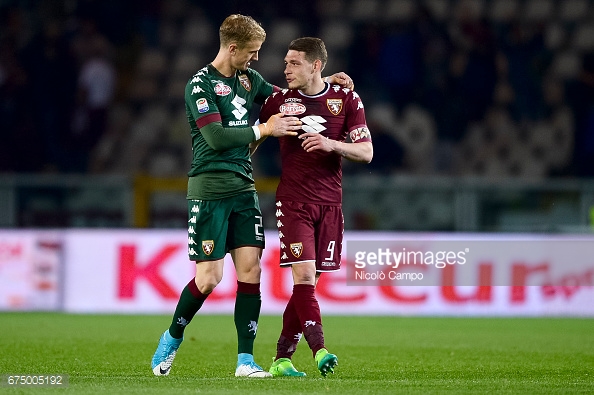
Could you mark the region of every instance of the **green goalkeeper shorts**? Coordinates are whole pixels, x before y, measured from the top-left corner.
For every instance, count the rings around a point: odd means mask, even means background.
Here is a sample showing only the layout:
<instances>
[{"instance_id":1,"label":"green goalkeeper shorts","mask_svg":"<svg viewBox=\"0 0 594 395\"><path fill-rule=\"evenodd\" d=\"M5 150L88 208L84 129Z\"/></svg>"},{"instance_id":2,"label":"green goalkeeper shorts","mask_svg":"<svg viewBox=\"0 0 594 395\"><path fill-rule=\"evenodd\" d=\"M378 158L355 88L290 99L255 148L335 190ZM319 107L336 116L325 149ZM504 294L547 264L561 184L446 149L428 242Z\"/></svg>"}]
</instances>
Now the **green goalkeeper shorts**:
<instances>
[{"instance_id":1,"label":"green goalkeeper shorts","mask_svg":"<svg viewBox=\"0 0 594 395\"><path fill-rule=\"evenodd\" d=\"M189 259L193 261L206 261L222 259L231 250L245 246L252 246L264 248L265 244L262 216L256 191L248 191L235 196L216 200L188 200L188 249Z\"/></svg>"}]
</instances>

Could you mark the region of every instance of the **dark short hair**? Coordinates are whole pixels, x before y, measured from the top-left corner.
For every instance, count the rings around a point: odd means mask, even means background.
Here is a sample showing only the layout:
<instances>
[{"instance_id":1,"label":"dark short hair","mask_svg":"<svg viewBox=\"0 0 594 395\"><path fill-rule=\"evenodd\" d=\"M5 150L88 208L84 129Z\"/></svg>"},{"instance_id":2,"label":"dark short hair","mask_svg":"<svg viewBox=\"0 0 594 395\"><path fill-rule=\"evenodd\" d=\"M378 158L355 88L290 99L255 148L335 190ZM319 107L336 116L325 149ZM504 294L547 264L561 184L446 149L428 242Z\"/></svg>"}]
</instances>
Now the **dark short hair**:
<instances>
[{"instance_id":1,"label":"dark short hair","mask_svg":"<svg viewBox=\"0 0 594 395\"><path fill-rule=\"evenodd\" d=\"M290 43L288 49L306 53L305 54L305 58L308 62L312 63L316 60L320 60L322 64L322 69L324 68L328 60L328 56L326 48L324 42L320 38L312 37L302 37L294 40Z\"/></svg>"}]
</instances>

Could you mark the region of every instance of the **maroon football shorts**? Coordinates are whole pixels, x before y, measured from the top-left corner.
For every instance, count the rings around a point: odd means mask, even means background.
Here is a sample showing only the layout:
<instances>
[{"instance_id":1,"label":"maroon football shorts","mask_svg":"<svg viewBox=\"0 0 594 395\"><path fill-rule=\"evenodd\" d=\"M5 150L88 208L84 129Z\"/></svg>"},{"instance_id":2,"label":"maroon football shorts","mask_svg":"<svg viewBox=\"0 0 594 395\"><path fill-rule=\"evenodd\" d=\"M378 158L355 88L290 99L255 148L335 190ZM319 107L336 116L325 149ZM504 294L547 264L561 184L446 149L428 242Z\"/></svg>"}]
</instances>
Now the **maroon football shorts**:
<instances>
[{"instance_id":1,"label":"maroon football shorts","mask_svg":"<svg viewBox=\"0 0 594 395\"><path fill-rule=\"evenodd\" d=\"M344 226L344 220L341 206L311 204L289 201L276 201L276 207L277 226L279 231L280 247L280 266L286 266L307 261L316 261L316 272L325 272L340 270L341 254Z\"/></svg>"}]
</instances>

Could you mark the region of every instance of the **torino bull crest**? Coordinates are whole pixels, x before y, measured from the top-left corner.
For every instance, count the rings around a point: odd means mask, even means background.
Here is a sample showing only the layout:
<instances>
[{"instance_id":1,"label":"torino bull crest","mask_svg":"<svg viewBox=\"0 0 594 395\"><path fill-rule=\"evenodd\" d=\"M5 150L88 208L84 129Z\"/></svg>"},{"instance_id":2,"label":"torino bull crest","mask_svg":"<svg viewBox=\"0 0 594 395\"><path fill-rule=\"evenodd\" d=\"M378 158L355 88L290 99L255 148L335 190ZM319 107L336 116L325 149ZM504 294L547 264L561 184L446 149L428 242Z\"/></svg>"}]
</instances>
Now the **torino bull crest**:
<instances>
[{"instance_id":1,"label":"torino bull crest","mask_svg":"<svg viewBox=\"0 0 594 395\"><path fill-rule=\"evenodd\" d=\"M330 112L334 115L338 115L341 111L343 106L343 102L342 99L327 99L327 106Z\"/></svg>"},{"instance_id":2,"label":"torino bull crest","mask_svg":"<svg viewBox=\"0 0 594 395\"><path fill-rule=\"evenodd\" d=\"M212 240L203 240L202 243L202 247L203 251L206 255L210 255L213 252L214 248L214 241Z\"/></svg>"},{"instance_id":3,"label":"torino bull crest","mask_svg":"<svg viewBox=\"0 0 594 395\"><path fill-rule=\"evenodd\" d=\"M302 242L298 242L300 243L294 243L290 244L290 249L292 254L297 258L299 258L301 255L303 251L303 246Z\"/></svg>"}]
</instances>

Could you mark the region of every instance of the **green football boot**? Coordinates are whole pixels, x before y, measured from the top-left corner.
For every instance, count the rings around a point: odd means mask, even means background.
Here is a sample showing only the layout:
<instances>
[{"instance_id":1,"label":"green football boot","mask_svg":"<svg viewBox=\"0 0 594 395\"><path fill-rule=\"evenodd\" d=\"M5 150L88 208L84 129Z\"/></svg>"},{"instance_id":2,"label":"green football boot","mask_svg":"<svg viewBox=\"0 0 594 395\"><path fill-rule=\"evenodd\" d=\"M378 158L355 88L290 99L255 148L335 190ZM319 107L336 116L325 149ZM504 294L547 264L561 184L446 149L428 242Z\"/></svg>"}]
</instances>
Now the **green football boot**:
<instances>
[{"instance_id":1,"label":"green football boot","mask_svg":"<svg viewBox=\"0 0 594 395\"><path fill-rule=\"evenodd\" d=\"M324 348L323 348L316 352L315 359L318 369L322 375L322 376L326 377L329 372L334 374L334 367L338 364L338 360L336 355L330 353Z\"/></svg>"},{"instance_id":2,"label":"green football boot","mask_svg":"<svg viewBox=\"0 0 594 395\"><path fill-rule=\"evenodd\" d=\"M284 377L282 376L291 377L305 377L307 373L296 370L292 363L292 361L288 358L279 358L278 360L274 360L268 372L274 377Z\"/></svg>"}]
</instances>

